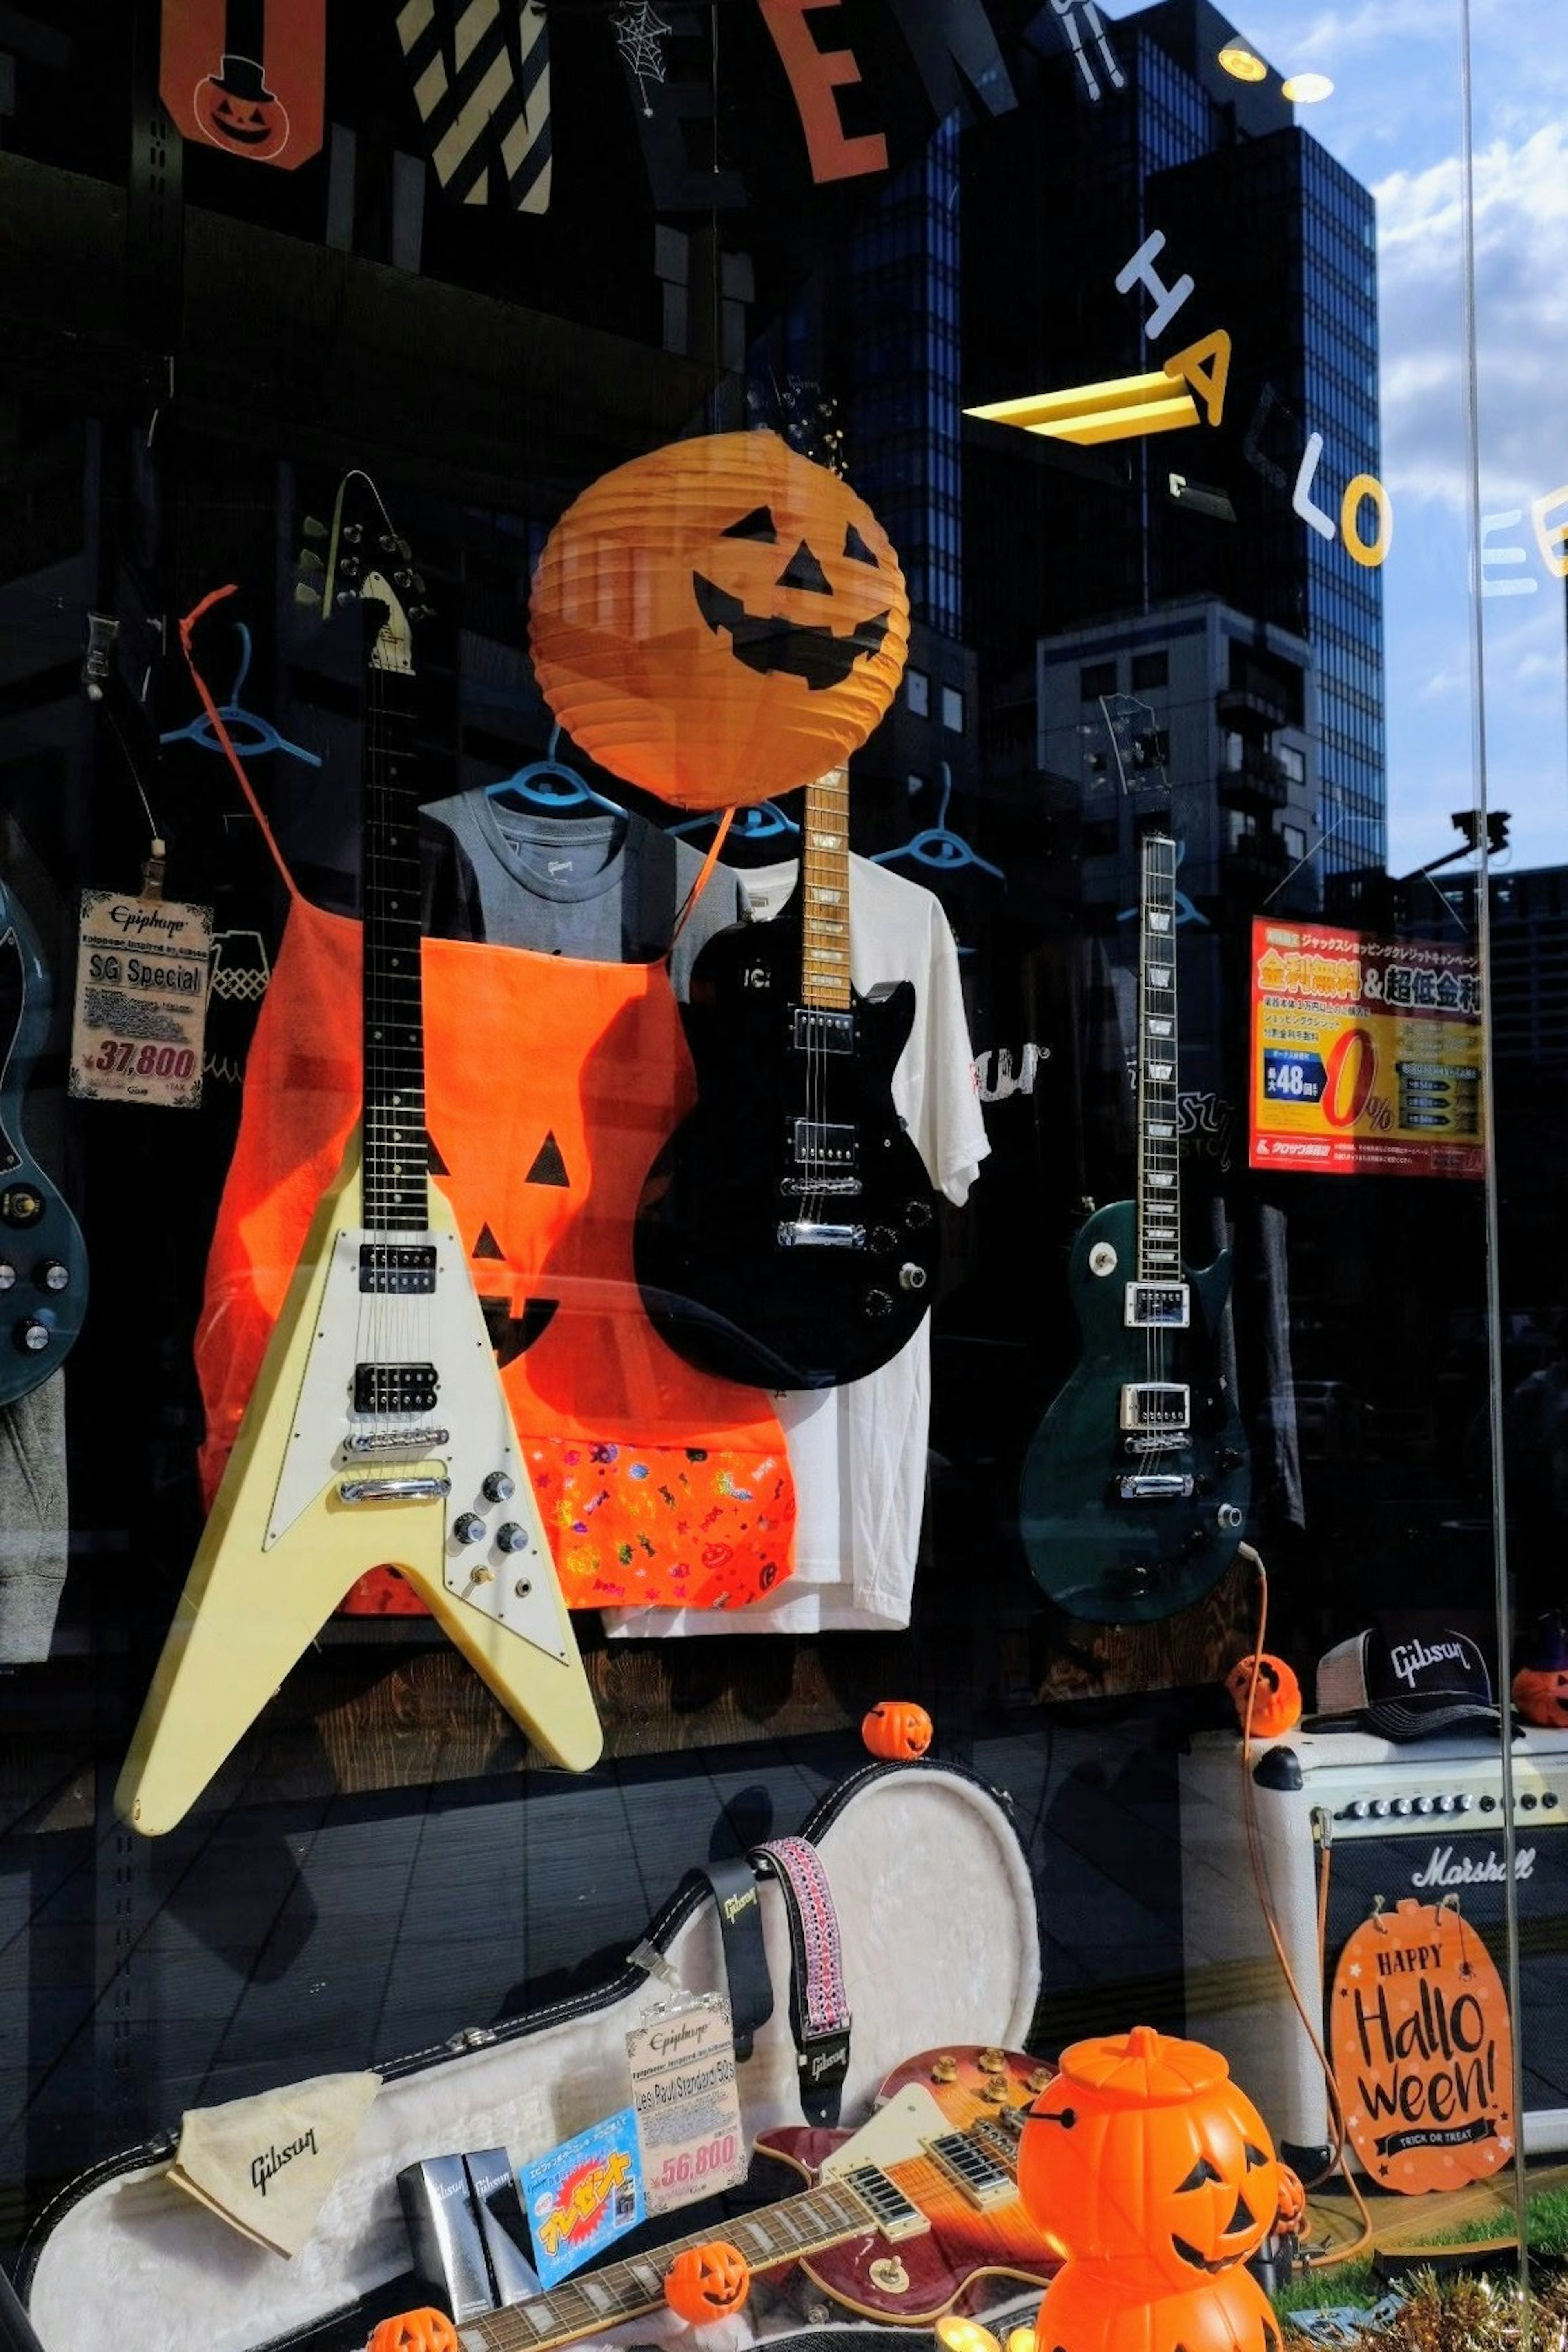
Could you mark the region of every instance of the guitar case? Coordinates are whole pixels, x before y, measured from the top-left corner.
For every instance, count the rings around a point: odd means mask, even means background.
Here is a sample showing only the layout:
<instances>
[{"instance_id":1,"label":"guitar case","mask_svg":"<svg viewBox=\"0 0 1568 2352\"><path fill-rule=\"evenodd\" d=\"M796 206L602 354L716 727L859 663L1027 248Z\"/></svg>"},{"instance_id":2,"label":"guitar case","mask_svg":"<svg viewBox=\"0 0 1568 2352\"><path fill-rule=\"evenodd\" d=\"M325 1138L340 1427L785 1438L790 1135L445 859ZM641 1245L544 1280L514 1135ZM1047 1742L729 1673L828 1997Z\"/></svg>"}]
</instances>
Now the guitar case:
<instances>
[{"instance_id":1,"label":"guitar case","mask_svg":"<svg viewBox=\"0 0 1568 2352\"><path fill-rule=\"evenodd\" d=\"M64 2189L37 2220L23 2252L16 2281L42 2352L75 2352L103 2341L226 2352L359 2352L378 2316L430 2300L415 2287L396 2174L425 2157L501 2146L521 2164L631 2102L625 2035L661 1990L630 1959L610 1980L491 2027L454 2023L447 2040L377 2065L384 2083L305 2246L289 2260L256 2245L165 2179L179 2127L98 2166ZM1024 2048L1040 1986L1039 1939L1033 1880L1005 1797L961 1768L926 1761L868 1766L837 1785L798 1826L818 1851L837 1911L852 2025L839 2123L854 2128L868 2117L880 2083L905 2059L954 2043ZM746 2137L805 2121L791 2018L791 1928L779 1884L766 1874L757 1881L773 2007L736 2076ZM692 1878L659 1911L647 1935L691 1992L723 1990L726 1967L713 1895L705 1879ZM741 2320L702 2332L712 2352L733 2352L759 2332ZM708 2217L698 2206L663 2218L660 2237L680 2238ZM663 2333L658 2315L630 2326L638 2343Z\"/></svg>"}]
</instances>

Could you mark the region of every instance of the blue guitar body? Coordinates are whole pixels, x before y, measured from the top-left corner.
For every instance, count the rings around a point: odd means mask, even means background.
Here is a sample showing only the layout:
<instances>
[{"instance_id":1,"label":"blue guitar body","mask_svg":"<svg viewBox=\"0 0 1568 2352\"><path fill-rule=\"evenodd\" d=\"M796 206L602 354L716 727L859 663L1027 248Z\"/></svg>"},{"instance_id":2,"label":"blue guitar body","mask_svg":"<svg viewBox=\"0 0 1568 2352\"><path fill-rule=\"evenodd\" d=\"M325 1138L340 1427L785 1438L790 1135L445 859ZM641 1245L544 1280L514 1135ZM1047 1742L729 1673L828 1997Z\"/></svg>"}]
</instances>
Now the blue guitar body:
<instances>
[{"instance_id":1,"label":"blue guitar body","mask_svg":"<svg viewBox=\"0 0 1568 2352\"><path fill-rule=\"evenodd\" d=\"M0 1003L16 1006L0 1071L0 1406L12 1403L50 1378L76 1339L85 1313L88 1287L87 1255L80 1230L63 1197L27 1149L23 1113L33 1069L47 1044L52 1008L51 985L36 935L16 899L0 885Z\"/></svg>"},{"instance_id":2,"label":"blue guitar body","mask_svg":"<svg viewBox=\"0 0 1568 2352\"><path fill-rule=\"evenodd\" d=\"M1199 1600L1230 1567L1245 1525L1250 1492L1246 1443L1233 1392L1223 1378L1218 1332L1231 1283L1228 1251L1201 1272L1181 1269L1191 1311L1187 1328L1156 1330L1128 1327L1126 1298L1136 1259L1136 1208L1125 1202L1098 1210L1078 1234L1070 1259L1069 1289L1084 1338L1079 1364L1047 1412L1028 1451L1022 1478L1020 1529L1032 1570L1040 1585L1072 1618L1133 1625L1163 1619Z\"/></svg>"}]
</instances>

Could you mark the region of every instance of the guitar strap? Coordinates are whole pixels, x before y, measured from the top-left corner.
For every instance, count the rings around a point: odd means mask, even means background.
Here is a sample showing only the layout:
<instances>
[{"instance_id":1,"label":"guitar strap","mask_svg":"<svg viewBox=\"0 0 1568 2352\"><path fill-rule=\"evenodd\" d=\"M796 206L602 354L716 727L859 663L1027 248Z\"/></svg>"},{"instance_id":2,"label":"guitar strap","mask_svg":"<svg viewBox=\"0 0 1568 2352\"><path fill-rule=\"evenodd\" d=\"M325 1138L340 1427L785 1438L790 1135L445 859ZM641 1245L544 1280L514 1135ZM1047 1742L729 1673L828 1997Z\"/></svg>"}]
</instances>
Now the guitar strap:
<instances>
[{"instance_id":1,"label":"guitar strap","mask_svg":"<svg viewBox=\"0 0 1568 2352\"><path fill-rule=\"evenodd\" d=\"M710 1888L718 1915L737 2063L751 2057L756 2032L773 2014L774 2000L764 1945L758 1888L751 1864L743 1857L716 1860L696 1869L691 1876Z\"/></svg>"},{"instance_id":2,"label":"guitar strap","mask_svg":"<svg viewBox=\"0 0 1568 2352\"><path fill-rule=\"evenodd\" d=\"M799 2070L801 2107L809 2123L817 2126L837 2126L848 2063L851 2017L843 1975L840 1937L829 1884L818 1853L811 1842L794 1834L765 1843L752 1851L752 1864L775 1879L784 1896L792 1945L791 2019Z\"/></svg>"}]
</instances>

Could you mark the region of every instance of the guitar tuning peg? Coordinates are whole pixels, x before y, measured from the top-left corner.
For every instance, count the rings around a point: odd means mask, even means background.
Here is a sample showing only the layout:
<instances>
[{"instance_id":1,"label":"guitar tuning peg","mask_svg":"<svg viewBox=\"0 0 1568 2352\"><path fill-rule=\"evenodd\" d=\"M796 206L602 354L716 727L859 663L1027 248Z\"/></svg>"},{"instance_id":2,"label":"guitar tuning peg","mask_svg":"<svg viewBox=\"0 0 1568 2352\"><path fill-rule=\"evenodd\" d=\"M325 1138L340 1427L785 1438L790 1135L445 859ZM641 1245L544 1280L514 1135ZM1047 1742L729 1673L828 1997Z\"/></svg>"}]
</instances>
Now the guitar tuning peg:
<instances>
[{"instance_id":1,"label":"guitar tuning peg","mask_svg":"<svg viewBox=\"0 0 1568 2352\"><path fill-rule=\"evenodd\" d=\"M293 593L296 604L306 607L318 607L321 602L321 591L303 581L297 583Z\"/></svg>"},{"instance_id":2,"label":"guitar tuning peg","mask_svg":"<svg viewBox=\"0 0 1568 2352\"><path fill-rule=\"evenodd\" d=\"M402 551L399 541L388 530L379 535L377 544L382 552L390 555Z\"/></svg>"},{"instance_id":3,"label":"guitar tuning peg","mask_svg":"<svg viewBox=\"0 0 1568 2352\"><path fill-rule=\"evenodd\" d=\"M341 536L345 544L356 546L361 542L363 533L363 526L358 522L353 522L342 525Z\"/></svg>"},{"instance_id":4,"label":"guitar tuning peg","mask_svg":"<svg viewBox=\"0 0 1568 2352\"><path fill-rule=\"evenodd\" d=\"M315 517L308 516L303 520L302 528L303 535L310 540L325 540L328 536L328 526Z\"/></svg>"},{"instance_id":5,"label":"guitar tuning peg","mask_svg":"<svg viewBox=\"0 0 1568 2352\"><path fill-rule=\"evenodd\" d=\"M301 551L297 568L303 574L313 576L323 572L324 565L321 557L308 548Z\"/></svg>"},{"instance_id":6,"label":"guitar tuning peg","mask_svg":"<svg viewBox=\"0 0 1568 2352\"><path fill-rule=\"evenodd\" d=\"M362 566L359 559L353 557L341 560L338 569L341 577L346 580L357 580L362 571Z\"/></svg>"},{"instance_id":7,"label":"guitar tuning peg","mask_svg":"<svg viewBox=\"0 0 1568 2352\"><path fill-rule=\"evenodd\" d=\"M352 588L341 588L336 592L335 604L340 606L350 604L360 600L358 591Z\"/></svg>"}]
</instances>

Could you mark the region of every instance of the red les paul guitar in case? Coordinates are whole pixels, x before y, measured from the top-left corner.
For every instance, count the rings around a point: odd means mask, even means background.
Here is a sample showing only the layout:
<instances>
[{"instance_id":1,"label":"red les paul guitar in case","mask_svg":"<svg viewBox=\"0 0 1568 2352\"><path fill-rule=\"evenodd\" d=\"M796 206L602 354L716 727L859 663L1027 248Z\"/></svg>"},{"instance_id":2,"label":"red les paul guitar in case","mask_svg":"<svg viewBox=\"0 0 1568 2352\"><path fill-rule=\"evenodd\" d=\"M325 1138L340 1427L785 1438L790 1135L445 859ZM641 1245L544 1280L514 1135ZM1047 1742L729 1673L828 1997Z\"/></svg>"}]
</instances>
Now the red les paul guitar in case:
<instances>
[{"instance_id":1,"label":"red les paul guitar in case","mask_svg":"<svg viewBox=\"0 0 1568 2352\"><path fill-rule=\"evenodd\" d=\"M1044 2284L1060 2265L1017 2195L1016 2154L1029 2105L1049 2080L1052 2070L1020 2053L961 2048L923 2053L897 2069L881 2086L877 2117L859 2133L789 2126L761 2135L756 2148L811 2183L808 2189L724 2228L755 2275L797 2263L840 2307L895 2326L928 2325L989 2275ZM458 2331L463 2352L543 2352L664 2308L664 2273L678 2252L712 2239L712 2228L638 2256L608 2263L560 2284L552 2293L469 2322Z\"/></svg>"}]
</instances>

